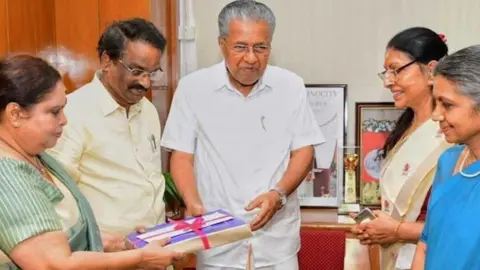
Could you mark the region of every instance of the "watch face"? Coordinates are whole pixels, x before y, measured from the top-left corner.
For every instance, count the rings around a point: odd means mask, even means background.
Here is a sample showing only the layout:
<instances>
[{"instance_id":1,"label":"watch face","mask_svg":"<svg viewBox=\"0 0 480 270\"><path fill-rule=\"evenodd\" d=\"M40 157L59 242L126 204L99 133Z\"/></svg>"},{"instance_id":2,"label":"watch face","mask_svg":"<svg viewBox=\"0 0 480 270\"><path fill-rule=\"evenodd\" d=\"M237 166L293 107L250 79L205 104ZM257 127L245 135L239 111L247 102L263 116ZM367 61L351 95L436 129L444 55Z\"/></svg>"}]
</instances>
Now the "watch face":
<instances>
[{"instance_id":1,"label":"watch face","mask_svg":"<svg viewBox=\"0 0 480 270\"><path fill-rule=\"evenodd\" d=\"M279 201L280 207L280 208L286 204L287 200L287 198L283 190L282 190L278 188L275 188L270 191L274 191L278 193L280 197L280 203Z\"/></svg>"}]
</instances>

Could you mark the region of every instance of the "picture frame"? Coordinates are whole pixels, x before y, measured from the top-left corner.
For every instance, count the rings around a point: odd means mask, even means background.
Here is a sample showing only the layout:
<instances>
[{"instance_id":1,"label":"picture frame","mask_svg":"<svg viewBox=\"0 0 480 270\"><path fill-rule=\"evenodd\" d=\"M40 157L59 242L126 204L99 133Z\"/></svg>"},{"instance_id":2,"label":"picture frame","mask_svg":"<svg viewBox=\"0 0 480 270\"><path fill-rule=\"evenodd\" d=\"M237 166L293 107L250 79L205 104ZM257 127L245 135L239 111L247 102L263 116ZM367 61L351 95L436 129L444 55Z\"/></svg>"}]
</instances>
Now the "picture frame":
<instances>
[{"instance_id":1,"label":"picture frame","mask_svg":"<svg viewBox=\"0 0 480 270\"><path fill-rule=\"evenodd\" d=\"M297 194L302 207L337 207L342 203L343 185L343 145L346 140L347 120L347 84L306 84L307 98L317 123L321 130L325 139L325 143L315 147L315 153L313 163L313 169L302 183L297 190Z\"/></svg>"},{"instance_id":2,"label":"picture frame","mask_svg":"<svg viewBox=\"0 0 480 270\"><path fill-rule=\"evenodd\" d=\"M355 106L355 139L358 151L359 161L357 169L356 184L357 193L359 198L359 203L362 205L377 206L381 205L380 201L381 197L379 182L381 171L381 157L382 149L389 135L393 130L398 119L404 111L395 107L393 102L357 102Z\"/></svg>"}]
</instances>

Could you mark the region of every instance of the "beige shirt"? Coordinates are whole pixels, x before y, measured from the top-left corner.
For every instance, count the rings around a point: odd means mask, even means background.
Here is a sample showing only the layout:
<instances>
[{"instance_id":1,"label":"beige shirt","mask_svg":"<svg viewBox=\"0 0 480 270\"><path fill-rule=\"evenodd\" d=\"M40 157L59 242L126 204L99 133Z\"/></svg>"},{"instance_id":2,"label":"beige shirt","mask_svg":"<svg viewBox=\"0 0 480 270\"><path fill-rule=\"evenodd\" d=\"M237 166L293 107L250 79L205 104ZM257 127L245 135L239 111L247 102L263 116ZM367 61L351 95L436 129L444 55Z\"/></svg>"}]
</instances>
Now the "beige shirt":
<instances>
[{"instance_id":1,"label":"beige shirt","mask_svg":"<svg viewBox=\"0 0 480 270\"><path fill-rule=\"evenodd\" d=\"M101 230L111 233L127 234L133 231L136 226L152 226L165 221L165 212L163 198L165 184L161 169L161 162L159 142L161 129L158 114L153 104L144 98L138 103L130 107L129 113L114 100L98 78L98 72L92 81L68 96L68 101L65 111L68 123L61 138L54 149L48 152L64 165L92 206L97 221Z\"/></svg>"},{"instance_id":2,"label":"beige shirt","mask_svg":"<svg viewBox=\"0 0 480 270\"><path fill-rule=\"evenodd\" d=\"M60 216L60 221L62 225L63 231L68 231L72 227L78 222L80 217L80 213L75 197L71 193L69 189L54 175L50 173L50 175L57 188L60 190L64 197L61 201L56 204L55 209L56 213Z\"/></svg>"}]
</instances>

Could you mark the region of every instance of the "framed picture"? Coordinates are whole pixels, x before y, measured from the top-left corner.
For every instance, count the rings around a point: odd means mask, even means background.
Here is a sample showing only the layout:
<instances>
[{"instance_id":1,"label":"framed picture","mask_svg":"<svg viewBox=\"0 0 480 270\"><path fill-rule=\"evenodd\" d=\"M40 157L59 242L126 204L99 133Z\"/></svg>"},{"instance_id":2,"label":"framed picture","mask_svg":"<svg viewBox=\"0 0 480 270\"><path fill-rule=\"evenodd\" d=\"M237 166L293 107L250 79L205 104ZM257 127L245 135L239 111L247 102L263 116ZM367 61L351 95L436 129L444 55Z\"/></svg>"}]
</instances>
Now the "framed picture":
<instances>
[{"instance_id":1,"label":"framed picture","mask_svg":"<svg viewBox=\"0 0 480 270\"><path fill-rule=\"evenodd\" d=\"M357 193L360 199L360 204L367 205L380 205L380 192L379 181L381 170L381 157L382 149L389 135L393 130L398 119L405 110L395 108L394 102L361 102L356 104L356 142L359 152L359 164L357 170Z\"/></svg>"},{"instance_id":2,"label":"framed picture","mask_svg":"<svg viewBox=\"0 0 480 270\"><path fill-rule=\"evenodd\" d=\"M297 190L301 206L322 207L338 207L342 201L343 183L343 145L346 138L347 108L346 104L347 92L347 84L316 84L314 85L306 85L308 101L313 112L316 120L322 132L326 142L320 145L315 147L314 165L312 170Z\"/></svg>"}]
</instances>

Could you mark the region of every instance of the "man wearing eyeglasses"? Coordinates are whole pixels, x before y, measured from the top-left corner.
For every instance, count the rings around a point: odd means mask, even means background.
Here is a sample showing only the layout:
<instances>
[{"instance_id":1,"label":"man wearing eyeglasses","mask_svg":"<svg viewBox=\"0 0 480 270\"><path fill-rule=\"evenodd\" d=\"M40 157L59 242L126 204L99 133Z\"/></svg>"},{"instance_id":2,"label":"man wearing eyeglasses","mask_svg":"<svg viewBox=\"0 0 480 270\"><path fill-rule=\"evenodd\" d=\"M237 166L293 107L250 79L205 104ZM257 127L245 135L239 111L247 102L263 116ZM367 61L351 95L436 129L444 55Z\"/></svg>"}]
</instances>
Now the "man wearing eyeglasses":
<instances>
[{"instance_id":1,"label":"man wearing eyeglasses","mask_svg":"<svg viewBox=\"0 0 480 270\"><path fill-rule=\"evenodd\" d=\"M254 1L232 1L223 8L218 17L219 32L218 43L225 61L182 77L177 88L162 139L162 146L173 151L171 161L171 171L173 178L187 205L187 213L196 215L222 208L248 221L254 234L252 238L198 253L197 260L197 270L219 270L246 269L249 253L253 254L255 269L268 270L298 270L297 253L300 246L300 209L296 191L297 187L310 171L313 158L313 146L325 142L307 100L307 94L302 78L292 72L268 64L275 25L275 18L272 11L264 4Z\"/></svg>"},{"instance_id":2,"label":"man wearing eyeglasses","mask_svg":"<svg viewBox=\"0 0 480 270\"><path fill-rule=\"evenodd\" d=\"M146 91L150 88L152 78L161 75L160 60L166 45L165 38L152 23L142 19L132 19L116 22L106 28L98 43L98 54L100 58L101 69L97 71L92 81L68 96L68 104L65 109L65 115L69 121L60 140L51 152L66 168L78 184L80 189L90 202L101 230L106 251L116 251L125 249L124 237L138 226L152 226L165 221L165 212L163 198L165 185L162 173L159 144L160 134L160 124L157 111L153 104L145 98Z\"/></svg>"}]
</instances>

